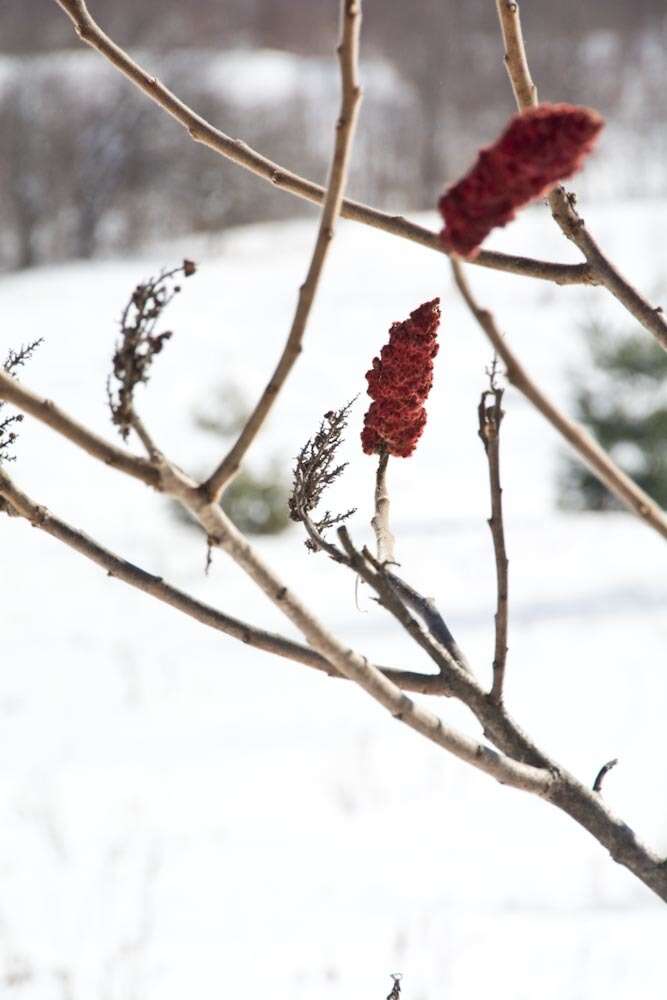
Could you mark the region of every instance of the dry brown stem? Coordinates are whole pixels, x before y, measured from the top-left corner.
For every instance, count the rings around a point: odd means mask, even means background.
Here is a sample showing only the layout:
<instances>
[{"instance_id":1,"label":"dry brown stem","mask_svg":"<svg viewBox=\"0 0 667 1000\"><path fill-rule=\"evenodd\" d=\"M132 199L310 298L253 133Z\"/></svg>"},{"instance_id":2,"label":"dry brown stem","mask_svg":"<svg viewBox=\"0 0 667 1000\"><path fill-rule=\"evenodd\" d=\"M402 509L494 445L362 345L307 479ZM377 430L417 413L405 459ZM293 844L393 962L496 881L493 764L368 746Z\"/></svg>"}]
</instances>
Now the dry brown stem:
<instances>
[{"instance_id":1,"label":"dry brown stem","mask_svg":"<svg viewBox=\"0 0 667 1000\"><path fill-rule=\"evenodd\" d=\"M667 351L667 325L660 307L653 307L646 300L618 271L603 253L587 229L584 221L575 209L575 197L559 185L550 194L549 201L553 217L566 237L577 246L585 258L596 283L605 286L624 306L657 340ZM505 63L519 111L538 105L537 91L531 77L526 56L520 20L519 4L513 0L495 0L505 45Z\"/></svg>"},{"instance_id":2,"label":"dry brown stem","mask_svg":"<svg viewBox=\"0 0 667 1000\"><path fill-rule=\"evenodd\" d=\"M503 783L542 795L547 795L553 776L542 768L511 759L446 725L439 717L416 703L365 658L338 640L264 562L247 540L232 524L219 506L206 500L195 483L178 470L164 464L161 470L164 489L178 500L195 516L206 532L211 544L221 548L233 559L277 607L299 630L311 647L341 674L356 683L396 718L423 736Z\"/></svg>"},{"instance_id":3,"label":"dry brown stem","mask_svg":"<svg viewBox=\"0 0 667 1000\"><path fill-rule=\"evenodd\" d=\"M357 0L346 0L341 5L341 37L338 49L341 73L341 105L336 127L335 142L317 238L305 281L300 287L297 305L287 340L275 370L234 445L202 487L207 499L214 501L219 498L225 486L235 475L245 454L261 428L302 349L302 342L308 320L334 233L336 221L339 215L347 178L348 168L361 96L358 75L358 54L361 17L361 6Z\"/></svg>"},{"instance_id":4,"label":"dry brown stem","mask_svg":"<svg viewBox=\"0 0 667 1000\"><path fill-rule=\"evenodd\" d=\"M223 549L298 630L326 669L355 682L396 718L421 735L500 782L539 795L568 814L657 895L667 902L667 862L640 844L631 828L608 811L598 795L557 765L515 724L496 692L483 689L467 666L411 615L411 608L391 581L383 563L355 549L344 529L339 530L341 561L361 573L393 615L440 668L439 690L460 699L474 715L486 737L497 749L456 730L408 696L396 683L400 676L380 670L336 638L270 568L211 498L216 490L207 491L175 467L143 436L151 460L141 459L108 445L47 401L42 400L10 379L10 386L0 380L0 398L7 398L101 461L143 481L179 501L199 521L211 545ZM663 536L667 534L665 517L610 461L582 430L568 421L537 389L502 340L491 314L476 305L457 259L452 260L456 279L467 303L507 367L510 380L534 403L606 483L613 482L621 497ZM240 143L236 143L213 130L134 63L103 34L90 18L83 0L57 0L73 20L81 36L189 129L191 134L258 173L279 169ZM204 621L209 613L159 580L105 551L81 533L58 521L15 489L3 474L0 480L0 493L9 510L20 514L98 563L126 575L122 578ZM589 263L575 272L589 282L597 274ZM344 11L351 17L357 4L347 0ZM390 230L400 235L404 219ZM285 656L287 640L277 636ZM514 4L506 6L510 12L519 10ZM313 666L303 654L300 661ZM236 148L233 157L226 144Z\"/></svg>"},{"instance_id":5,"label":"dry brown stem","mask_svg":"<svg viewBox=\"0 0 667 1000\"><path fill-rule=\"evenodd\" d=\"M582 461L591 469L594 474L623 504L663 537L667 539L667 515L637 484L618 467L582 426L571 420L551 402L530 377L509 347L497 326L493 314L479 305L474 298L460 262L455 255L450 259L456 283L466 303L480 326L505 364L508 379L536 408L571 446Z\"/></svg>"},{"instance_id":6,"label":"dry brown stem","mask_svg":"<svg viewBox=\"0 0 667 1000\"><path fill-rule=\"evenodd\" d=\"M4 372L0 371L0 398L17 406L20 410L33 416L70 440L91 455L108 465L154 487L159 489L159 476L155 468L145 459L130 453L109 443L69 416L50 400L40 397Z\"/></svg>"},{"instance_id":7,"label":"dry brown stem","mask_svg":"<svg viewBox=\"0 0 667 1000\"><path fill-rule=\"evenodd\" d=\"M90 14L84 0L56 0L70 18L81 40L96 50L137 87L184 127L192 139L203 144L270 183L275 187L316 204L323 203L326 189L290 171L257 152L241 140L232 138L214 127L183 102L157 79L138 64L102 31ZM597 284L589 266L555 263L483 250L473 263L484 267L554 282L558 284ZM426 229L398 215L391 215L352 200L343 200L341 207L342 216L436 251L446 255L438 233Z\"/></svg>"},{"instance_id":8,"label":"dry brown stem","mask_svg":"<svg viewBox=\"0 0 667 1000\"><path fill-rule=\"evenodd\" d=\"M508 563L505 541L500 472L500 429L504 413L502 409L503 390L497 387L494 380L495 371L491 370L491 389L482 393L478 410L479 426L479 435L484 447L488 463L491 505L491 516L488 522L492 535L496 568L497 602L495 617L495 642L491 696L494 701L502 702L507 653L508 617ZM491 398L494 402L486 402Z\"/></svg>"},{"instance_id":9,"label":"dry brown stem","mask_svg":"<svg viewBox=\"0 0 667 1000\"><path fill-rule=\"evenodd\" d=\"M0 469L0 495L10 506L13 513L28 520L31 524L69 547L106 570L108 576L116 578L166 604L176 610L213 629L255 648L310 667L335 678L341 677L326 660L310 648L281 635L262 629L222 612L167 583L161 578L110 551L78 529L56 517L18 488L4 472ZM384 667L377 667L398 686L405 690L426 694L441 694L444 690L440 676Z\"/></svg>"},{"instance_id":10,"label":"dry brown stem","mask_svg":"<svg viewBox=\"0 0 667 1000\"><path fill-rule=\"evenodd\" d=\"M439 691L457 696L469 707L482 725L485 736L499 748L500 753L444 724L438 717L415 703L390 678L335 638L263 562L245 538L234 527L218 505L205 500L198 485L161 457L154 470L163 491L177 500L195 516L206 532L210 543L225 550L299 630L313 650L338 673L357 683L397 718L431 741L503 783L532 792L547 799L574 819L600 842L617 862L625 866L662 899L667 901L667 863L639 842L629 825L610 814L597 795L551 761L521 730L508 715L503 705L494 701L443 647L439 648L422 629L424 647L441 668ZM49 425L101 461L106 460L98 450L92 451L62 427ZM408 614L397 600L396 616ZM34 416L44 420L44 414L38 409ZM116 466L131 475L131 470Z\"/></svg>"}]
</instances>

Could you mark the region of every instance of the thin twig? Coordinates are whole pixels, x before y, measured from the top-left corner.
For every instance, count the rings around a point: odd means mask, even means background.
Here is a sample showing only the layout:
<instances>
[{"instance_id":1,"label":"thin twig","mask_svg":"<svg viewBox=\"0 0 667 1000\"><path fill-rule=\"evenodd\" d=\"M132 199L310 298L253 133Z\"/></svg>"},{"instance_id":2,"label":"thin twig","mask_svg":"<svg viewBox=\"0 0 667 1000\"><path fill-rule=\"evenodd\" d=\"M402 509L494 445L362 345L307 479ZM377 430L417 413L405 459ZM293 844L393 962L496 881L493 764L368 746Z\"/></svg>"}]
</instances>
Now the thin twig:
<instances>
[{"instance_id":1,"label":"thin twig","mask_svg":"<svg viewBox=\"0 0 667 1000\"><path fill-rule=\"evenodd\" d=\"M500 332L492 314L478 305L473 296L459 260L454 256L450 259L456 283L466 303L480 326L505 364L508 380L525 396L572 447L582 461L592 470L595 475L623 504L663 537L667 539L667 515L637 484L618 467L582 426L571 420L558 409L535 384L508 346Z\"/></svg>"},{"instance_id":2,"label":"thin twig","mask_svg":"<svg viewBox=\"0 0 667 1000\"><path fill-rule=\"evenodd\" d=\"M596 793L600 793L602 789L602 785L607 773L615 767L618 763L618 758L614 758L603 765L600 769L595 779L593 786L593 791Z\"/></svg>"},{"instance_id":3,"label":"thin twig","mask_svg":"<svg viewBox=\"0 0 667 1000\"><path fill-rule=\"evenodd\" d=\"M78 529L56 517L18 488L4 472L0 469L0 495L9 505L8 512L26 519L35 527L58 540L104 569L109 577L117 578L130 586L151 596L204 625L229 636L249 646L304 665L336 678L341 676L325 659L309 647L226 614L167 583L160 577L115 554ZM440 676L384 667L376 667L403 690L427 694L442 694L444 687Z\"/></svg>"},{"instance_id":4,"label":"thin twig","mask_svg":"<svg viewBox=\"0 0 667 1000\"><path fill-rule=\"evenodd\" d=\"M298 508L298 519L303 523L309 537L307 545L315 551L322 550L336 563L344 565L355 572L357 580L361 579L370 584L378 596L379 602L389 610L410 635L427 653L436 664L445 683L444 689L447 693L452 685L448 672L453 663L455 667L472 674L470 666L454 639L445 621L432 599L425 597L388 569L388 563L375 558L365 547L362 553L354 547L346 528L339 526L338 535L342 548L329 541L323 536L319 524L314 523L307 508L303 505ZM427 636L409 612L415 611L432 637Z\"/></svg>"},{"instance_id":5,"label":"thin twig","mask_svg":"<svg viewBox=\"0 0 667 1000\"><path fill-rule=\"evenodd\" d=\"M508 716L502 705L492 702L471 677L450 659L450 672L457 676L458 685L470 693L465 703L483 723L485 730L501 749L501 754L463 735L417 704L365 659L337 640L268 567L228 519L218 504L207 503L194 483L177 470L164 467L163 487L195 515L214 542L226 551L277 607L300 631L309 644L340 672L356 683L395 717L426 738L502 783L526 790L547 799L586 829L606 848L617 862L627 867L662 899L667 901L667 862L645 847L627 824L610 813L597 795L535 748ZM537 764L528 764L509 756L509 752L536 760ZM340 528L339 537L345 534L345 528Z\"/></svg>"},{"instance_id":6,"label":"thin twig","mask_svg":"<svg viewBox=\"0 0 667 1000\"><path fill-rule=\"evenodd\" d=\"M496 4L502 32L505 49L504 63L520 110L539 104L537 89L532 79L527 60L521 27L519 4L510 0L496 0Z\"/></svg>"},{"instance_id":7,"label":"thin twig","mask_svg":"<svg viewBox=\"0 0 667 1000\"><path fill-rule=\"evenodd\" d=\"M385 568L385 575L402 600L406 607L412 610L420 617L431 634L449 653L458 665L466 671L472 674L472 669L467 659L454 638L445 620L436 605L434 599L423 596L404 580L391 571Z\"/></svg>"},{"instance_id":8,"label":"thin twig","mask_svg":"<svg viewBox=\"0 0 667 1000\"><path fill-rule=\"evenodd\" d=\"M488 521L493 541L496 570L497 592L497 603L495 617L495 642L491 696L494 701L502 702L507 653L508 615L508 562L505 543L500 472L500 429L504 413L502 409L503 390L496 385L494 380L495 370L491 371L491 389L482 393L478 409L479 427L478 432L486 453L489 473L491 504L491 516ZM493 402L487 406L488 397L493 397Z\"/></svg>"},{"instance_id":9,"label":"thin twig","mask_svg":"<svg viewBox=\"0 0 667 1000\"><path fill-rule=\"evenodd\" d=\"M88 453L106 464L135 478L155 488L159 488L159 474L146 459L132 454L109 443L69 416L51 401L39 396L0 370L0 397L35 417L77 445Z\"/></svg>"},{"instance_id":10,"label":"thin twig","mask_svg":"<svg viewBox=\"0 0 667 1000\"><path fill-rule=\"evenodd\" d=\"M347 564L363 577L376 591L380 600L438 665L443 675L447 675L452 660L461 669L472 675L472 669L432 598L425 597L388 567L386 563L375 558L365 547L361 553L353 546L347 528L338 531L347 558ZM408 613L413 611L421 620L435 642L447 652L449 658L443 663L441 649L427 648L414 632L414 621ZM387 594L398 598L398 602L387 601ZM369 563L375 573L369 572L364 562Z\"/></svg>"},{"instance_id":11,"label":"thin twig","mask_svg":"<svg viewBox=\"0 0 667 1000\"><path fill-rule=\"evenodd\" d=\"M375 592L379 602L399 623L413 640L437 666L451 694L458 697L468 705L470 700L469 667L463 665L450 649L450 644L437 636L437 632L426 619L418 602L406 598L405 591L391 581L385 565L376 560L366 547L360 552L354 545L347 529L343 526L337 532L345 558L340 560L362 578ZM412 610L419 616L426 628L412 615ZM463 685L458 684L463 679Z\"/></svg>"},{"instance_id":12,"label":"thin twig","mask_svg":"<svg viewBox=\"0 0 667 1000\"><path fill-rule=\"evenodd\" d=\"M559 185L551 192L549 199L552 215L566 237L577 246L585 258L598 283L605 286L646 329L651 332L663 348L667 351L667 324L660 307L652 307L642 295L626 281L603 253L587 229L583 220L575 208L575 197ZM505 63L519 110L524 110L538 104L537 91L531 77L526 56L520 20L519 4L513 0L495 0L505 45Z\"/></svg>"},{"instance_id":13,"label":"thin twig","mask_svg":"<svg viewBox=\"0 0 667 1000\"><path fill-rule=\"evenodd\" d=\"M361 93L358 76L358 57L361 10L360 0L341 0L341 38L337 51L339 56L341 75L341 105L338 120L326 194L324 199L318 233L306 278L299 290L298 302L287 340L275 370L235 443L201 488L210 501L218 500L225 486L235 475L245 454L265 421L299 354L306 327L333 236L345 188Z\"/></svg>"},{"instance_id":14,"label":"thin twig","mask_svg":"<svg viewBox=\"0 0 667 1000\"><path fill-rule=\"evenodd\" d=\"M394 549L395 539L389 527L389 515L390 503L386 478L386 474L389 456L388 452L382 452L379 457L374 494L375 512L371 522L376 537L378 561L382 564L395 563Z\"/></svg>"},{"instance_id":15,"label":"thin twig","mask_svg":"<svg viewBox=\"0 0 667 1000\"><path fill-rule=\"evenodd\" d=\"M296 626L310 645L342 674L355 682L400 721L426 738L503 783L544 796L548 795L554 776L545 769L516 761L459 732L446 724L437 716L416 703L365 658L342 643L327 629L268 566L228 518L219 505L207 501L195 484L176 469L165 466L162 471L164 488L194 514L207 532L209 538L232 558L290 621Z\"/></svg>"},{"instance_id":16,"label":"thin twig","mask_svg":"<svg viewBox=\"0 0 667 1000\"><path fill-rule=\"evenodd\" d=\"M212 543L224 549L301 632L313 649L339 673L356 682L397 718L426 738L503 783L527 790L545 798L572 818L608 849L614 860L623 865L662 899L667 901L667 861L657 856L640 842L628 824L612 815L596 794L548 759L508 716L504 706L493 703L488 695L445 651L440 659L448 668L447 691L442 693L457 694L478 718L487 737L501 750L500 754L446 726L438 717L418 706L380 671L333 637L260 559L245 538L235 529L218 504L207 503L196 484L162 458L156 471L163 491L177 500L198 519ZM100 460L105 461L99 449L90 449L77 437L52 424L59 432ZM130 470L117 463L118 469L132 475Z\"/></svg>"},{"instance_id":17,"label":"thin twig","mask_svg":"<svg viewBox=\"0 0 667 1000\"><path fill-rule=\"evenodd\" d=\"M133 409L128 423L134 430L144 447L150 460L154 461L158 459L160 455L160 450L157 446L142 420Z\"/></svg>"},{"instance_id":18,"label":"thin twig","mask_svg":"<svg viewBox=\"0 0 667 1000\"><path fill-rule=\"evenodd\" d=\"M96 50L151 99L184 127L192 139L203 144L280 189L316 204L323 203L326 189L290 171L257 152L241 140L234 139L214 127L183 102L155 77L140 66L102 31L90 14L83 0L56 0L71 20L80 39ZM483 250L474 261L476 265L524 276L551 281L561 285L578 284L597 284L588 264L561 264ZM398 215L391 215L352 200L344 200L341 206L341 216L413 242L443 254L447 253L441 242L439 234L426 229Z\"/></svg>"}]
</instances>

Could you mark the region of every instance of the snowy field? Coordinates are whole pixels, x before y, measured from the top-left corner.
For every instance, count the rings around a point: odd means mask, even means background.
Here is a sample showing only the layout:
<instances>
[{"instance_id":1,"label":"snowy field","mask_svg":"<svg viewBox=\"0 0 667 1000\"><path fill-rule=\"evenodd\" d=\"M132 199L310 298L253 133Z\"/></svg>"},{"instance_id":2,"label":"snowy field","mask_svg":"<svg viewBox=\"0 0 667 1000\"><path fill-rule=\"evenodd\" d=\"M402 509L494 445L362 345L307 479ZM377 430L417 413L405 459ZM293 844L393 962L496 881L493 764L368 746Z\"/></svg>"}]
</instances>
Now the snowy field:
<instances>
[{"instance_id":1,"label":"snowy field","mask_svg":"<svg viewBox=\"0 0 667 1000\"><path fill-rule=\"evenodd\" d=\"M570 820L537 800L501 787L414 736L350 686L242 646L133 591L25 523L2 517L0 727L0 994L27 1000L195 1000L232 996L240 1000L383 1000L398 970L409 1000L662 1000L667 992L665 908ZM666 714L667 560L659 539L630 515L562 515L554 512L555 473L563 452L552 430L514 392L507 392L503 462L512 603L507 697L511 710L546 749L588 782L611 756L621 761L605 782L605 798L654 848L667 852ZM345 222L339 232L297 368L250 460L259 469L278 456L286 467L327 410L365 390L363 375L390 325L428 298L442 297L441 345L426 432L413 458L390 463L393 525L405 576L438 601L471 661L488 676L492 652L495 591L484 456L476 434L476 406L491 353L456 297L445 260L431 252ZM2 278L3 351L41 335L45 340L23 380L111 438L104 389L119 313L135 283L188 253L202 265L164 318L174 335L141 402L144 416L158 440L184 468L202 474L216 462L223 444L193 428L193 415L229 380L254 395L265 382L284 339L314 236L313 222L233 231L214 242L163 247L141 259L46 269ZM25 420L12 473L27 493L114 550L230 613L290 633L278 614L220 553L205 578L203 545L156 494L92 461L42 426ZM532 372L560 403L568 404L569 376L586 359L577 325L592 315L623 321L603 290L563 288L470 268L470 280ZM357 607L351 575L304 550L299 526L261 545L268 560L338 634L377 661L420 668L424 661L362 590ZM667 205L653 202L584 210L587 223L630 278L653 295L660 287ZM369 541L374 464L357 446L365 400L359 399L351 424L339 505L360 508L350 525L355 539ZM540 206L489 245L564 261L576 258ZM447 719L475 732L463 711L446 701L437 705Z\"/></svg>"}]
</instances>

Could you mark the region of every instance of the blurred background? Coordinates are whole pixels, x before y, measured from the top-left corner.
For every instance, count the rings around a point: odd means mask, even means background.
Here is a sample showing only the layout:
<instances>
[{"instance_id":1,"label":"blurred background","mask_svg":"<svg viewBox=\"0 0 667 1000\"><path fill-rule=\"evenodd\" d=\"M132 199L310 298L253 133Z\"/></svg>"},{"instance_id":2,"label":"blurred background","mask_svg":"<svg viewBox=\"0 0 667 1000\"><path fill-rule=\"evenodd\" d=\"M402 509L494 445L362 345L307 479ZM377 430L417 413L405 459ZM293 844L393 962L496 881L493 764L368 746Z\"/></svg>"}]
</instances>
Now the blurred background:
<instances>
[{"instance_id":1,"label":"blurred background","mask_svg":"<svg viewBox=\"0 0 667 1000\"><path fill-rule=\"evenodd\" d=\"M183 138L182 129L76 39L69 21L53 0L5 0L0 6L0 132L3 150L0 183L3 225L0 235L0 268L19 268L42 262L123 252L169 233L218 230L241 223L290 217L309 208ZM329 0L162 0L92 0L88 6L103 28L215 125L297 172L320 181L324 179L337 100L337 68L332 57L337 28L337 5ZM351 195L386 209L430 209L445 182L456 178L479 146L491 141L513 107L500 58L495 8L491 0L414 0L410 3L366 0L362 74L365 96L350 186ZM607 0L594 4L571 0L531 0L522 13L531 65L542 99L591 104L609 118L604 161L588 172L579 191L594 190L597 197L646 197L667 191L667 7L664 0Z\"/></svg>"}]
</instances>

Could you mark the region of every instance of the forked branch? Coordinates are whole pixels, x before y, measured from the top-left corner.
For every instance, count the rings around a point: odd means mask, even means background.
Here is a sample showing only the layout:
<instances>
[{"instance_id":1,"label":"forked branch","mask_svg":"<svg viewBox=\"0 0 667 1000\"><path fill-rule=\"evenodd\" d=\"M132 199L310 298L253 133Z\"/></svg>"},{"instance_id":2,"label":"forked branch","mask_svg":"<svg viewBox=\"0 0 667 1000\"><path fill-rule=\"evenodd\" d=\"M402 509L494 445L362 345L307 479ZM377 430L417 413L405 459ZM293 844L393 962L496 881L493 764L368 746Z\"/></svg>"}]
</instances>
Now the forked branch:
<instances>
[{"instance_id":1,"label":"forked branch","mask_svg":"<svg viewBox=\"0 0 667 1000\"><path fill-rule=\"evenodd\" d=\"M59 541L105 570L108 576L119 579L133 588L147 594L204 625L252 647L301 664L336 678L341 676L325 659L310 648L286 637L263 629L226 614L167 583L160 577L115 554L75 527L58 518L19 489L4 472L0 469L0 498L6 502L11 513L27 520L35 527ZM377 667L401 689L426 694L442 694L444 686L440 676L384 667Z\"/></svg>"},{"instance_id":2,"label":"forked branch","mask_svg":"<svg viewBox=\"0 0 667 1000\"><path fill-rule=\"evenodd\" d=\"M161 457L159 467L153 469L164 492L176 499L195 516L206 532L210 542L226 551L277 607L299 630L313 650L338 673L357 683L397 718L428 739L501 782L546 798L590 832L611 854L616 861L629 869L661 898L667 902L667 863L641 844L629 826L609 813L598 795L551 762L513 722L502 705L493 702L470 675L444 649L439 657L444 669L439 692L457 693L479 720L487 737L499 748L498 752L444 724L438 717L415 703L388 676L336 639L266 565L228 519L219 506L206 501L196 484ZM86 445L59 425L50 424L54 429L88 451ZM103 462L103 455L96 449L89 452ZM118 470L132 474L128 468L117 465ZM11 506L16 496L7 491ZM425 645L429 645L429 636L423 632ZM38 409L35 415L44 420L44 414Z\"/></svg>"},{"instance_id":3,"label":"forked branch","mask_svg":"<svg viewBox=\"0 0 667 1000\"><path fill-rule=\"evenodd\" d=\"M667 901L667 862L640 844L631 828L608 812L598 793L587 788L543 753L509 716L497 691L485 691L470 671L430 629L421 605L392 580L386 566L364 550L357 552L344 529L339 531L344 561L372 584L383 603L441 669L440 690L456 697L468 707L496 749L453 728L401 690L399 678L375 667L331 633L263 560L225 514L216 499L230 469L222 464L203 489L154 449L149 449L149 460L141 459L108 445L49 403L4 377L0 379L0 398L10 399L99 460L166 492L197 518L211 544L224 550L303 636L314 655L332 671L355 682L398 720L434 743L501 782L543 797L572 817L661 898ZM452 261L456 279L464 298L507 367L510 379L530 399L607 483L611 483L629 505L663 536L667 536L666 518L578 427L570 423L535 387L504 342L490 313L476 305L457 259ZM11 509L88 557L130 582L202 621L206 616L202 606L195 607L158 579L111 554L32 503L3 475L0 479L0 494ZM210 127L137 66L95 26L82 0L57 0L75 22L82 37L99 50L201 140L210 141ZM320 227L327 240L340 205L345 172L343 163L336 195L330 182L324 213L330 211L330 225ZM255 170L257 154L223 136L237 151L235 158ZM358 17L356 0L345 0L342 18L353 38L356 28L345 19ZM341 51L341 64L349 59L349 80L355 80L356 42ZM344 159L350 149L346 140L336 144ZM231 620L213 626L231 634ZM309 294L317 287L318 265ZM577 273L591 275L590 263ZM342 122L338 138L349 126ZM424 622L424 628L413 616L412 611Z\"/></svg>"},{"instance_id":4,"label":"forked branch","mask_svg":"<svg viewBox=\"0 0 667 1000\"><path fill-rule=\"evenodd\" d=\"M661 536L667 539L667 515L637 484L618 467L582 426L571 420L554 405L530 377L509 347L500 332L492 313L480 306L474 298L460 262L454 254L451 263L456 283L469 309L505 365L508 380L526 397L568 443L599 480L629 509Z\"/></svg>"},{"instance_id":5,"label":"forked branch","mask_svg":"<svg viewBox=\"0 0 667 1000\"><path fill-rule=\"evenodd\" d=\"M234 445L201 488L206 497L212 501L219 499L224 487L235 475L245 454L262 426L301 351L301 345L340 211L346 182L361 94L358 76L358 54L361 13L360 0L346 0L341 5L341 37L338 49L341 73L341 103L328 182L316 241L306 278L299 290L298 302L286 343L274 372Z\"/></svg>"},{"instance_id":6,"label":"forked branch","mask_svg":"<svg viewBox=\"0 0 667 1000\"><path fill-rule=\"evenodd\" d=\"M575 209L575 197L559 185L550 194L549 201L553 217L566 237L577 246L585 258L592 274L598 283L605 286L623 305L657 340L667 351L667 325L661 307L653 307L622 276L600 249L588 230L583 219ZM537 90L532 80L527 60L521 26L519 4L516 0L495 0L505 45L505 63L519 111L538 104Z\"/></svg>"},{"instance_id":7,"label":"forked branch","mask_svg":"<svg viewBox=\"0 0 667 1000\"><path fill-rule=\"evenodd\" d=\"M30 414L68 439L91 455L109 466L125 473L155 488L159 488L159 473L147 460L115 446L106 441L67 414L50 400L39 396L0 369L0 398L15 405L24 412Z\"/></svg>"},{"instance_id":8,"label":"forked branch","mask_svg":"<svg viewBox=\"0 0 667 1000\"><path fill-rule=\"evenodd\" d=\"M234 139L213 126L182 101L153 75L142 67L101 30L89 12L84 0L55 0L70 18L80 39L96 50L137 87L186 129L190 137L270 183L275 187L317 204L323 203L326 189L290 171L257 152L242 140ZM509 273L551 281L557 284L597 284L596 279L587 264L576 265L556 263L484 250L475 260L474 264ZM391 215L354 201L344 200L341 206L342 216L428 248L442 254L446 253L438 233L426 229L398 215Z\"/></svg>"}]
</instances>

